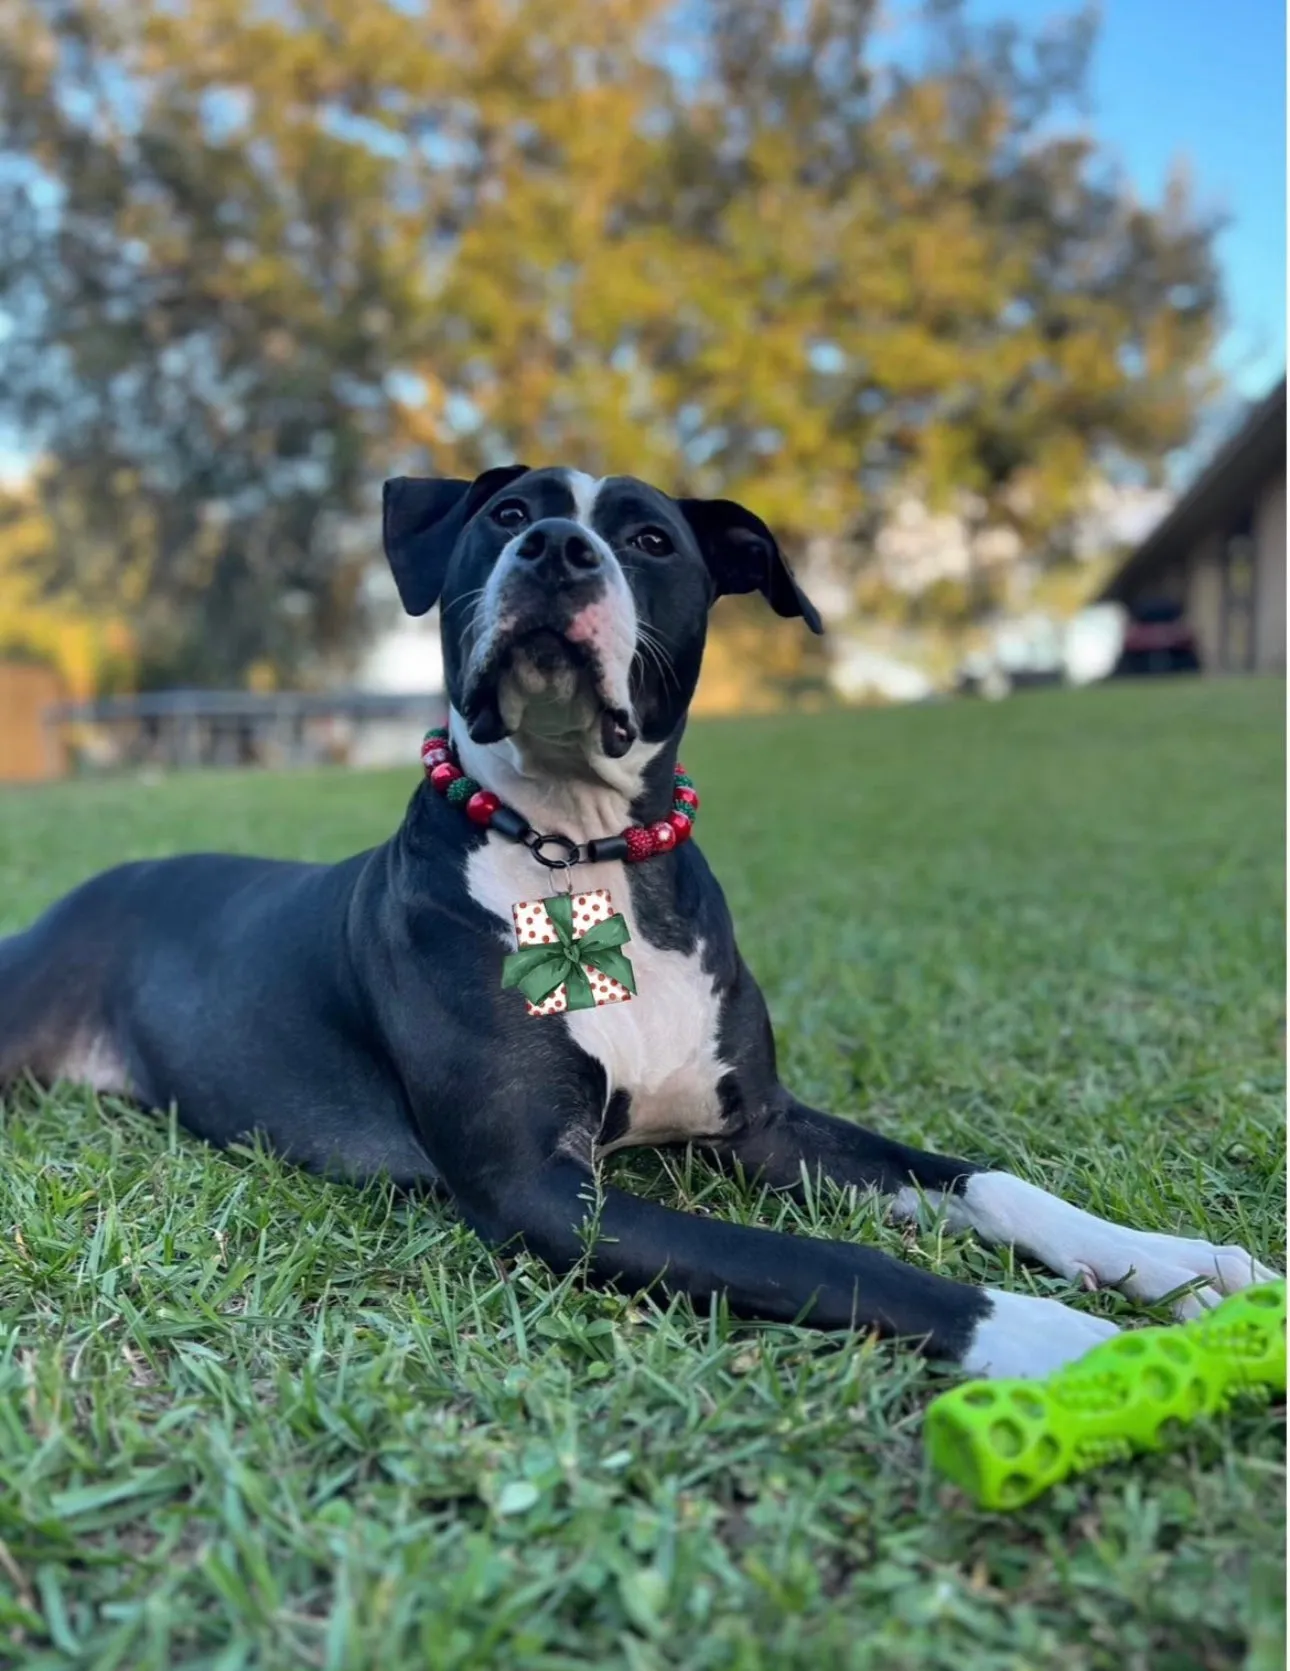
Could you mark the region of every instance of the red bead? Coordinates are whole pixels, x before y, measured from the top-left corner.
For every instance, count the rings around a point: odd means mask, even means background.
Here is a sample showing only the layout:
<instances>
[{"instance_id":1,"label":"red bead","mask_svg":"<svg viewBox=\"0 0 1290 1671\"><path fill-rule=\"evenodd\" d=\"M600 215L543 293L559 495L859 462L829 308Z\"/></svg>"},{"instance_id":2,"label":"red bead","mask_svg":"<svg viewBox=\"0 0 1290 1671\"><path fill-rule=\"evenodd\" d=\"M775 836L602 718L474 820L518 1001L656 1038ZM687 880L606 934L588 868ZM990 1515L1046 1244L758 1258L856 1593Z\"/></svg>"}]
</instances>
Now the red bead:
<instances>
[{"instance_id":1,"label":"red bead","mask_svg":"<svg viewBox=\"0 0 1290 1671\"><path fill-rule=\"evenodd\" d=\"M698 794L692 788L682 787L674 790L674 802L691 808L696 812L700 803Z\"/></svg>"},{"instance_id":2,"label":"red bead","mask_svg":"<svg viewBox=\"0 0 1290 1671\"><path fill-rule=\"evenodd\" d=\"M683 813L673 812L669 817L667 821L674 832L677 845L689 840L693 832L693 820Z\"/></svg>"},{"instance_id":3,"label":"red bead","mask_svg":"<svg viewBox=\"0 0 1290 1671\"><path fill-rule=\"evenodd\" d=\"M623 832L628 850L624 862L634 863L650 857L655 851L653 830L638 826L632 826Z\"/></svg>"},{"instance_id":4,"label":"red bead","mask_svg":"<svg viewBox=\"0 0 1290 1671\"><path fill-rule=\"evenodd\" d=\"M678 760L675 765L674 770L674 775L690 775L684 765Z\"/></svg>"},{"instance_id":5,"label":"red bead","mask_svg":"<svg viewBox=\"0 0 1290 1671\"><path fill-rule=\"evenodd\" d=\"M450 784L463 775L461 768L448 760L434 767L430 773L429 779L433 787L441 794L445 794Z\"/></svg>"},{"instance_id":6,"label":"red bead","mask_svg":"<svg viewBox=\"0 0 1290 1671\"><path fill-rule=\"evenodd\" d=\"M437 766L451 760L451 756L445 747L441 745L427 746L422 752L422 762L427 772Z\"/></svg>"},{"instance_id":7,"label":"red bead","mask_svg":"<svg viewBox=\"0 0 1290 1671\"><path fill-rule=\"evenodd\" d=\"M663 820L649 827L649 833L653 840L656 853L662 853L672 850L677 845L677 836L669 820Z\"/></svg>"},{"instance_id":8,"label":"red bead","mask_svg":"<svg viewBox=\"0 0 1290 1671\"><path fill-rule=\"evenodd\" d=\"M499 798L490 791L480 790L473 794L466 803L466 811L469 819L482 826L487 826L501 804Z\"/></svg>"}]
</instances>

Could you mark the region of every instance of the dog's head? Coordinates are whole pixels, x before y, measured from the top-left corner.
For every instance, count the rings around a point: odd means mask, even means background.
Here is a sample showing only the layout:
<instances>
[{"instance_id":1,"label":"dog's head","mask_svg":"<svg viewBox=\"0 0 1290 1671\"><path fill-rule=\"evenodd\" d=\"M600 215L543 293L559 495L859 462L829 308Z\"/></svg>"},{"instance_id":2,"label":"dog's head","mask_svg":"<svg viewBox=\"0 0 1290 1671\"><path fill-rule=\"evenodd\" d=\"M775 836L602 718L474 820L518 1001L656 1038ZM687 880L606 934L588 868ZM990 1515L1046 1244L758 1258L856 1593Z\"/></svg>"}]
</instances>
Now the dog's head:
<instances>
[{"instance_id":1,"label":"dog's head","mask_svg":"<svg viewBox=\"0 0 1290 1671\"><path fill-rule=\"evenodd\" d=\"M587 758L621 759L638 740L656 745L674 734L683 720L698 679L710 606L722 594L759 591L780 616L803 618L814 632L822 631L817 611L798 587L771 531L751 512L728 500L675 499L632 477L593 479L576 471L511 465L487 471L475 480L398 478L384 486L384 547L407 612L419 616L440 603L447 693L475 742L489 744L510 736L572 747Z\"/></svg>"}]
</instances>

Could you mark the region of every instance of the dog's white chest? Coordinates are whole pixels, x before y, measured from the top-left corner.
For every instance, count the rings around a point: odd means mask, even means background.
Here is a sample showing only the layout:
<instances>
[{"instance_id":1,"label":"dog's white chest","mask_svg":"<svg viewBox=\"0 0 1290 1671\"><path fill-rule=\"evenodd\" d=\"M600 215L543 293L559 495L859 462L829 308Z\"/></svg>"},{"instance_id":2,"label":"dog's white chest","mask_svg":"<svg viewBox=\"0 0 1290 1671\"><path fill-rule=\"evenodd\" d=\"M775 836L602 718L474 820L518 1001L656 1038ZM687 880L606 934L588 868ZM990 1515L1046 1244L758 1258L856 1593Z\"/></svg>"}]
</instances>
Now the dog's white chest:
<instances>
[{"instance_id":1,"label":"dog's white chest","mask_svg":"<svg viewBox=\"0 0 1290 1671\"><path fill-rule=\"evenodd\" d=\"M629 1128L603 1148L676 1141L718 1132L722 1127L718 1083L728 1068L717 1056L719 1005L711 977L702 968L701 945L689 954L655 947L637 933L626 875L621 864L579 866L576 874L578 891L608 888L615 910L626 916L632 939L623 948L632 963L638 995L632 1001L531 1020L532 1027L567 1027L576 1044L601 1063L607 1077L607 1098L620 1091L630 1096ZM498 936L509 949L515 945L510 913L514 902L551 892L549 877L524 849L495 835L467 861L466 878L470 895L499 919Z\"/></svg>"}]
</instances>

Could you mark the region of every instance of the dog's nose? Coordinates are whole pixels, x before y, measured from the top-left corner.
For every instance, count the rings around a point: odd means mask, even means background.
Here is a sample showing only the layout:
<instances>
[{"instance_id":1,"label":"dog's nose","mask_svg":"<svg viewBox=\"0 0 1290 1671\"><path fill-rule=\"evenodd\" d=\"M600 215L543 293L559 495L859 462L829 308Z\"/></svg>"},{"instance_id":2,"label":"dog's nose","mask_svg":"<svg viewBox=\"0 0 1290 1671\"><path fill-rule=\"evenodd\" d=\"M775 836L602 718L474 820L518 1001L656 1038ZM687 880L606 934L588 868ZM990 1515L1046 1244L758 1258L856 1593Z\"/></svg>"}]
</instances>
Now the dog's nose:
<instances>
[{"instance_id":1,"label":"dog's nose","mask_svg":"<svg viewBox=\"0 0 1290 1671\"><path fill-rule=\"evenodd\" d=\"M550 518L532 525L516 548L516 554L521 560L555 579L568 578L581 578L601 568L601 557L595 543L577 523L564 519Z\"/></svg>"}]
</instances>

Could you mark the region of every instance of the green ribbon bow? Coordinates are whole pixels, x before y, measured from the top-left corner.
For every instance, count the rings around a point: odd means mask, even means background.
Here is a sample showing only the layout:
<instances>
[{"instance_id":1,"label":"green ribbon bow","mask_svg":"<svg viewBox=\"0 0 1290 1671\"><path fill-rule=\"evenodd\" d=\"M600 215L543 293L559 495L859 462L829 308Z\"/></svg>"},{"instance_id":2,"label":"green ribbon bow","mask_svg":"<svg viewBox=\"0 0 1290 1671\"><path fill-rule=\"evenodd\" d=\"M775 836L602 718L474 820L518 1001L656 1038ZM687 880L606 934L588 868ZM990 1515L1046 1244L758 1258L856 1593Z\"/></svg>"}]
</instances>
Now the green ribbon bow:
<instances>
[{"instance_id":1,"label":"green ribbon bow","mask_svg":"<svg viewBox=\"0 0 1290 1671\"><path fill-rule=\"evenodd\" d=\"M617 981L634 995L636 991L632 964L620 948L630 937L624 916L618 913L597 924L579 939L574 933L572 898L560 894L542 901L556 934L556 943L525 947L504 958L501 988L518 988L532 1005L539 1005L564 983L569 1011L594 1007L595 1001L586 971L589 966Z\"/></svg>"}]
</instances>

